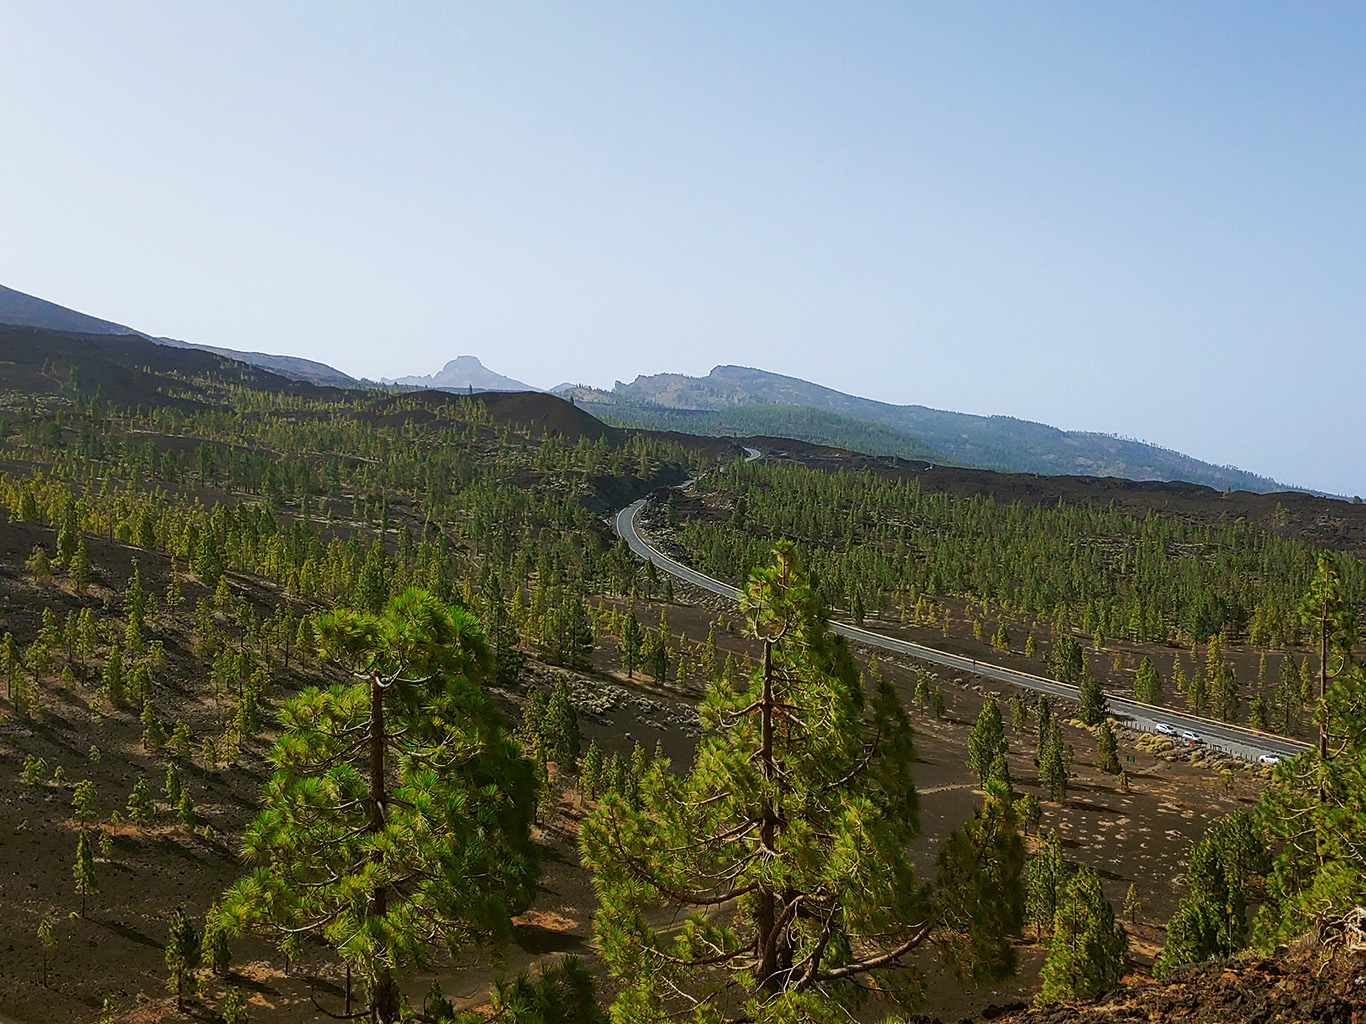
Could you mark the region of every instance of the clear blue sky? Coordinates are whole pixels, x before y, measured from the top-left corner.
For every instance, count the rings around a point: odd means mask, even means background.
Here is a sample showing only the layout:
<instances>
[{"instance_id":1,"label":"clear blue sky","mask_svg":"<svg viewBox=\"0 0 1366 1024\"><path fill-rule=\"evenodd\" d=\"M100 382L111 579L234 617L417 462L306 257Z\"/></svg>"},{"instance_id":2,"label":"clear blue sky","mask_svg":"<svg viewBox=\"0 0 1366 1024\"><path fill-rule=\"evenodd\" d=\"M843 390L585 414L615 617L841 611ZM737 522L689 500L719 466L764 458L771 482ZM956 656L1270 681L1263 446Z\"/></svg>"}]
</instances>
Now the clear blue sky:
<instances>
[{"instance_id":1,"label":"clear blue sky","mask_svg":"<svg viewBox=\"0 0 1366 1024\"><path fill-rule=\"evenodd\" d=\"M304 355L368 377L432 372L459 353L540 387L745 363L871 397L1126 434L1312 487L1366 493L1362 414L1366 361L1366 6L1358 4L726 3L74 3L0 2L0 283L156 334L210 344Z\"/></svg>"}]
</instances>

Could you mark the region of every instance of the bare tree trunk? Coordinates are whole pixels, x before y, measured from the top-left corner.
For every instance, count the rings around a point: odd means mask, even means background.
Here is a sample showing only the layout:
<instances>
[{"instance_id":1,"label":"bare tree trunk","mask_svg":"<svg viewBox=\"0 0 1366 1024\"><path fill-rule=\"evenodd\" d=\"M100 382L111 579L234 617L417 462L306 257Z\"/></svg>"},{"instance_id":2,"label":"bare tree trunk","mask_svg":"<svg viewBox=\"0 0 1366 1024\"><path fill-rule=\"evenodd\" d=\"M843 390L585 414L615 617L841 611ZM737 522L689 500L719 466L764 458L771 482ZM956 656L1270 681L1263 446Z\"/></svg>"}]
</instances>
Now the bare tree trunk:
<instances>
[{"instance_id":1,"label":"bare tree trunk","mask_svg":"<svg viewBox=\"0 0 1366 1024\"><path fill-rule=\"evenodd\" d=\"M1317 801L1320 808L1320 823L1322 816L1322 807L1327 803L1327 789L1326 770L1329 754L1328 729L1325 713L1326 701L1328 625L1328 603L1326 595L1321 613L1319 703L1319 759ZM1321 824L1315 827L1316 851L1320 869L1324 867L1326 859Z\"/></svg>"},{"instance_id":2,"label":"bare tree trunk","mask_svg":"<svg viewBox=\"0 0 1366 1024\"><path fill-rule=\"evenodd\" d=\"M758 908L756 912L756 951L759 961L757 977L763 990L774 995L781 990L782 980L778 971L776 936L774 932L777 923L775 892L764 887L758 894ZM761 742L760 754L764 780L771 785L776 777L773 749L774 702L773 695L772 640L765 640L760 710ZM771 797L761 811L760 834L765 857L772 857L776 833L777 818Z\"/></svg>"},{"instance_id":3,"label":"bare tree trunk","mask_svg":"<svg viewBox=\"0 0 1366 1024\"><path fill-rule=\"evenodd\" d=\"M387 794L386 789L385 757L386 745L383 692L378 678L372 678L371 689L369 833L383 832L385 825ZM398 989L389 966L382 961L372 965L372 989L370 993L370 1012L372 1024L391 1024L398 1019L399 1011ZM387 912L387 889L381 885L373 893L367 913L370 918L384 917Z\"/></svg>"}]
</instances>

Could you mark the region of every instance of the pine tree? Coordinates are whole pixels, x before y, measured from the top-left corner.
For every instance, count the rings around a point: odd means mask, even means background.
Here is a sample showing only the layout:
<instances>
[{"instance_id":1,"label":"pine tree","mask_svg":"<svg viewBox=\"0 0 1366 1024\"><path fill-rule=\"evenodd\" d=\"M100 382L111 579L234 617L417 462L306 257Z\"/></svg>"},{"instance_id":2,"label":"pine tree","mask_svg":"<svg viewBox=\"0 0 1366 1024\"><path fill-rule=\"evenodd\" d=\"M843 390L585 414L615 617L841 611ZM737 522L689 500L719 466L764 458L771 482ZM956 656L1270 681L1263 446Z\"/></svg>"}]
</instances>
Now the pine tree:
<instances>
[{"instance_id":1,"label":"pine tree","mask_svg":"<svg viewBox=\"0 0 1366 1024\"><path fill-rule=\"evenodd\" d=\"M147 784L145 775L139 773L126 807L127 814L130 820L139 825L147 825L153 818L153 806Z\"/></svg>"},{"instance_id":2,"label":"pine tree","mask_svg":"<svg viewBox=\"0 0 1366 1024\"><path fill-rule=\"evenodd\" d=\"M640 811L612 795L585 823L581 835L585 861L595 873L600 903L595 923L599 949L623 987L613 1010L617 1021L661 1021L673 1014L699 1020L734 1011L760 1024L802 1014L822 1016L838 1004L845 982L877 972L880 984L899 991L902 960L927 943L937 944L952 968L983 979L1014 967L1006 936L1018 928L1018 836L999 786L994 784L980 814L941 848L938 883L916 885L906 849L918 830L909 724L892 687L884 681L867 697L845 643L829 634L814 595L794 564L790 543L779 542L776 565L752 573L743 602L751 634L763 644L763 664L747 684L713 683L701 710L706 732L689 771L680 777L656 761L640 784ZM664 933L653 930L654 910L669 908L688 916L681 928ZM737 900L737 915L714 916L710 910ZM702 1002L679 998L681 989Z\"/></svg>"},{"instance_id":3,"label":"pine tree","mask_svg":"<svg viewBox=\"0 0 1366 1024\"><path fill-rule=\"evenodd\" d=\"M143 747L149 754L159 752L165 745L167 738L164 726L156 715L151 697L149 696L144 699L140 720L144 727L142 738Z\"/></svg>"},{"instance_id":4,"label":"pine tree","mask_svg":"<svg viewBox=\"0 0 1366 1024\"><path fill-rule=\"evenodd\" d=\"M191 758L193 737L188 723L182 720L177 720L166 748L172 755L187 761Z\"/></svg>"},{"instance_id":5,"label":"pine tree","mask_svg":"<svg viewBox=\"0 0 1366 1024\"><path fill-rule=\"evenodd\" d=\"M913 694L914 703L924 708L929 708L931 701L929 685L929 672L921 668L916 671L916 682Z\"/></svg>"},{"instance_id":6,"label":"pine tree","mask_svg":"<svg viewBox=\"0 0 1366 1024\"><path fill-rule=\"evenodd\" d=\"M1058 681L1066 684L1079 686L1086 663L1085 653L1078 642L1068 634L1060 636L1050 652L1048 660L1048 667Z\"/></svg>"},{"instance_id":7,"label":"pine tree","mask_svg":"<svg viewBox=\"0 0 1366 1024\"><path fill-rule=\"evenodd\" d=\"M1024 732L1029 726L1029 708L1022 694L1016 693L1010 699L1012 731L1018 734Z\"/></svg>"},{"instance_id":8,"label":"pine tree","mask_svg":"<svg viewBox=\"0 0 1366 1024\"><path fill-rule=\"evenodd\" d=\"M81 898L81 917L86 918L87 896L98 893L99 889L94 867L94 859L88 834L84 829L79 834L73 871L77 891Z\"/></svg>"},{"instance_id":9,"label":"pine tree","mask_svg":"<svg viewBox=\"0 0 1366 1024\"><path fill-rule=\"evenodd\" d=\"M1008 751L1000 709L995 697L988 697L982 708L976 723L968 739L968 767L983 784L991 777L998 757L1004 757Z\"/></svg>"},{"instance_id":10,"label":"pine tree","mask_svg":"<svg viewBox=\"0 0 1366 1024\"><path fill-rule=\"evenodd\" d=\"M193 976L201 957L200 937L194 926L182 908L178 908L173 918L165 950L165 961L170 976L169 985L176 995L178 1008L183 1010L187 988L191 986Z\"/></svg>"},{"instance_id":11,"label":"pine tree","mask_svg":"<svg viewBox=\"0 0 1366 1024\"><path fill-rule=\"evenodd\" d=\"M666 635L661 632L657 634L651 634L647 640L645 658L649 675L656 681L665 681L670 663L670 651Z\"/></svg>"},{"instance_id":12,"label":"pine tree","mask_svg":"<svg viewBox=\"0 0 1366 1024\"><path fill-rule=\"evenodd\" d=\"M249 1018L244 997L240 989L234 986L229 988L224 997L221 1013L223 1024L249 1024Z\"/></svg>"},{"instance_id":13,"label":"pine tree","mask_svg":"<svg viewBox=\"0 0 1366 1024\"><path fill-rule=\"evenodd\" d=\"M99 816L98 797L95 785L90 780L82 780L74 786L72 804L77 817L81 819L83 823L88 822Z\"/></svg>"},{"instance_id":14,"label":"pine tree","mask_svg":"<svg viewBox=\"0 0 1366 1024\"><path fill-rule=\"evenodd\" d=\"M1045 744L1039 759L1039 780L1048 799L1059 804L1065 803L1068 784L1070 775L1064 754L1060 737L1055 732Z\"/></svg>"},{"instance_id":15,"label":"pine tree","mask_svg":"<svg viewBox=\"0 0 1366 1024\"><path fill-rule=\"evenodd\" d=\"M595 739L590 744L588 749L582 760L580 775L580 787L584 797L590 800L596 800L601 795L604 769L604 760L602 752Z\"/></svg>"},{"instance_id":16,"label":"pine tree","mask_svg":"<svg viewBox=\"0 0 1366 1024\"><path fill-rule=\"evenodd\" d=\"M490 1018L495 1021L507 1021L511 1024L607 1024L607 1018L598 1004L593 976L577 957L570 955L542 968L538 976L534 977L527 971L519 972L513 979L501 979L495 982L491 995ZM427 1012L433 1016L432 1006L437 1001L429 998ZM446 1019L457 1020L453 1014Z\"/></svg>"},{"instance_id":17,"label":"pine tree","mask_svg":"<svg viewBox=\"0 0 1366 1024\"><path fill-rule=\"evenodd\" d=\"M215 532L211 529L204 537L195 564L195 568L206 588L216 592L223 577L225 566L220 546Z\"/></svg>"},{"instance_id":18,"label":"pine tree","mask_svg":"<svg viewBox=\"0 0 1366 1024\"><path fill-rule=\"evenodd\" d=\"M1016 802L1017 821L1026 834L1033 830L1037 830L1042 818L1042 810L1038 797L1031 793L1026 793L1018 798Z\"/></svg>"},{"instance_id":19,"label":"pine tree","mask_svg":"<svg viewBox=\"0 0 1366 1024\"><path fill-rule=\"evenodd\" d=\"M371 1022L388 1024L399 1017L399 998L395 972L422 960L427 942L436 934L457 946L475 938L498 946L511 935L510 917L527 906L534 890L537 858L529 836L534 807L533 768L503 729L496 707L479 684L493 670L491 654L473 616L414 589L391 599L380 614L342 612L322 617L317 624L324 652L348 666L359 681L324 689L311 688L286 703L281 714L282 733L271 754L278 771L263 792L264 808L243 836L243 855L256 869L227 893L221 904L225 922L234 932L261 931L285 941L303 929L318 932L366 982Z\"/></svg>"},{"instance_id":20,"label":"pine tree","mask_svg":"<svg viewBox=\"0 0 1366 1024\"><path fill-rule=\"evenodd\" d=\"M51 562L44 548L36 545L31 555L24 564L32 576L35 584L40 587L48 586L52 583L53 577Z\"/></svg>"},{"instance_id":21,"label":"pine tree","mask_svg":"<svg viewBox=\"0 0 1366 1024\"><path fill-rule=\"evenodd\" d=\"M1040 976L1041 985L1035 1004L1044 1006L1065 1000L1092 1001L1116 985L1124 973L1128 949L1128 938L1123 928L1115 922L1113 909L1104 896L1099 877L1093 869L1082 866L1067 882L1054 919L1053 936Z\"/></svg>"},{"instance_id":22,"label":"pine tree","mask_svg":"<svg viewBox=\"0 0 1366 1024\"><path fill-rule=\"evenodd\" d=\"M1051 935L1063 887L1076 867L1062 855L1060 836L1055 829L1043 834L1039 852L1028 861L1025 877L1025 905L1028 919L1034 922L1037 939L1041 941L1047 935Z\"/></svg>"},{"instance_id":23,"label":"pine tree","mask_svg":"<svg viewBox=\"0 0 1366 1024\"><path fill-rule=\"evenodd\" d=\"M1117 741L1112 727L1108 719L1102 721L1096 730L1097 756L1096 766L1101 771L1111 774L1118 774L1120 770L1120 765L1117 754Z\"/></svg>"},{"instance_id":24,"label":"pine tree","mask_svg":"<svg viewBox=\"0 0 1366 1024\"><path fill-rule=\"evenodd\" d=\"M1130 917L1131 923L1136 923L1137 916L1144 908L1136 883L1131 883L1126 893L1123 912Z\"/></svg>"},{"instance_id":25,"label":"pine tree","mask_svg":"<svg viewBox=\"0 0 1366 1024\"><path fill-rule=\"evenodd\" d=\"M1318 695L1312 716L1319 730L1318 747L1277 766L1257 808L1257 825L1275 853L1263 903L1254 923L1254 942L1265 951L1310 929L1325 913L1347 910L1361 903L1366 889L1366 851L1360 839L1366 832L1366 808L1361 797L1366 787L1366 671L1352 654L1357 631L1353 611L1344 597L1335 562L1326 554L1299 610L1319 649Z\"/></svg>"},{"instance_id":26,"label":"pine tree","mask_svg":"<svg viewBox=\"0 0 1366 1024\"><path fill-rule=\"evenodd\" d=\"M1218 956L1230 954L1244 947L1246 931L1246 912L1243 894L1231 880L1225 864L1225 853L1218 843L1206 838L1194 845L1186 869L1187 891L1167 926L1165 944L1154 965L1154 974L1159 977L1179 967Z\"/></svg>"},{"instance_id":27,"label":"pine tree","mask_svg":"<svg viewBox=\"0 0 1366 1024\"><path fill-rule=\"evenodd\" d=\"M179 820L187 832L194 830L198 822L197 815L192 797L188 789L182 789L177 805L177 812Z\"/></svg>"},{"instance_id":28,"label":"pine tree","mask_svg":"<svg viewBox=\"0 0 1366 1024\"><path fill-rule=\"evenodd\" d=\"M92 581L92 571L84 540L81 539L69 561L68 570L76 594L85 594Z\"/></svg>"},{"instance_id":29,"label":"pine tree","mask_svg":"<svg viewBox=\"0 0 1366 1024\"><path fill-rule=\"evenodd\" d=\"M556 684L546 705L541 724L541 734L547 755L564 769L571 770L577 764L581 748L580 735L577 714L569 695L568 683L560 679Z\"/></svg>"},{"instance_id":30,"label":"pine tree","mask_svg":"<svg viewBox=\"0 0 1366 1024\"><path fill-rule=\"evenodd\" d=\"M1108 713L1108 702L1104 693L1091 671L1088 663L1084 663L1078 684L1079 702L1079 717L1088 725L1097 725Z\"/></svg>"},{"instance_id":31,"label":"pine tree","mask_svg":"<svg viewBox=\"0 0 1366 1024\"><path fill-rule=\"evenodd\" d=\"M1040 694L1036 702L1036 751L1041 757L1044 749L1055 728L1052 702L1047 696Z\"/></svg>"},{"instance_id":32,"label":"pine tree","mask_svg":"<svg viewBox=\"0 0 1366 1024\"><path fill-rule=\"evenodd\" d=\"M216 905L207 912L204 930L203 947L213 973L219 977L227 977L231 964L231 952L228 940L228 934Z\"/></svg>"},{"instance_id":33,"label":"pine tree","mask_svg":"<svg viewBox=\"0 0 1366 1024\"><path fill-rule=\"evenodd\" d=\"M42 988L48 988L51 951L57 946L57 940L54 933L51 920L47 915L40 919L36 931L36 936L42 949L40 973Z\"/></svg>"},{"instance_id":34,"label":"pine tree","mask_svg":"<svg viewBox=\"0 0 1366 1024\"><path fill-rule=\"evenodd\" d=\"M1159 704L1162 698L1161 685L1161 679L1150 657L1145 655L1141 661L1136 672L1133 693L1135 700L1150 704Z\"/></svg>"},{"instance_id":35,"label":"pine tree","mask_svg":"<svg viewBox=\"0 0 1366 1024\"><path fill-rule=\"evenodd\" d=\"M172 806L179 805L182 793L182 786L178 770L174 762L170 762L167 767L164 791L167 803Z\"/></svg>"},{"instance_id":36,"label":"pine tree","mask_svg":"<svg viewBox=\"0 0 1366 1024\"><path fill-rule=\"evenodd\" d=\"M633 675L635 669L640 662L644 640L643 632L633 610L627 616L622 625L622 629L618 644L621 657L621 663L629 678Z\"/></svg>"},{"instance_id":37,"label":"pine tree","mask_svg":"<svg viewBox=\"0 0 1366 1024\"><path fill-rule=\"evenodd\" d=\"M1292 656L1287 653L1283 658L1279 666L1279 676L1274 698L1276 728L1283 733L1290 733L1294 725L1296 717L1295 711L1299 700L1300 678L1298 668Z\"/></svg>"}]
</instances>

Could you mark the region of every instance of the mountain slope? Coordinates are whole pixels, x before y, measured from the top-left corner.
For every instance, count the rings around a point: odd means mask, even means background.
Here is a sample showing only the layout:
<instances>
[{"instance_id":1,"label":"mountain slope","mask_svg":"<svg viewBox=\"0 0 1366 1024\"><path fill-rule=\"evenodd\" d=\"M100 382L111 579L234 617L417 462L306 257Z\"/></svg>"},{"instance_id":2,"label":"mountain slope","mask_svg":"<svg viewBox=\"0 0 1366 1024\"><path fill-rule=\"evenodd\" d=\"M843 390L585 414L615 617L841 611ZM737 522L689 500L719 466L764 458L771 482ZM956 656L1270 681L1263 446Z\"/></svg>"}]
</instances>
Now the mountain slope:
<instances>
[{"instance_id":1,"label":"mountain slope","mask_svg":"<svg viewBox=\"0 0 1366 1024\"><path fill-rule=\"evenodd\" d=\"M670 409L715 410L774 405L811 407L894 430L956 462L1017 472L1123 477L1130 479L1184 480L1221 489L1230 488L1265 492L1285 488L1274 480L1232 467L1221 467L1156 446L1102 434L1062 430L1045 424L1003 416L982 416L937 410L915 405L896 405L853 396L801 379L741 366L716 366L707 377L696 378L680 374L643 375L628 384L619 381L611 392L583 388L569 389L574 398L585 403L663 406Z\"/></svg>"},{"instance_id":2,"label":"mountain slope","mask_svg":"<svg viewBox=\"0 0 1366 1024\"><path fill-rule=\"evenodd\" d=\"M808 406L743 406L712 410L678 409L622 402L596 404L590 399L582 399L579 404L616 426L640 427L708 436L784 438L874 455L889 455L901 458L941 463L947 461L942 454L907 434L890 427Z\"/></svg>"},{"instance_id":3,"label":"mountain slope","mask_svg":"<svg viewBox=\"0 0 1366 1024\"><path fill-rule=\"evenodd\" d=\"M284 356L201 345L168 338L157 338L123 325L100 319L4 286L0 285L0 324L92 335L115 335L134 336L165 346L210 352L268 370L291 379L338 387L354 387L360 382L324 363L293 356Z\"/></svg>"},{"instance_id":4,"label":"mountain slope","mask_svg":"<svg viewBox=\"0 0 1366 1024\"><path fill-rule=\"evenodd\" d=\"M301 357L237 350L205 345L199 345L168 338L154 338L155 343L172 347L187 348L213 353L265 369L291 379L327 386L347 388L360 386L360 381L326 364Z\"/></svg>"},{"instance_id":5,"label":"mountain slope","mask_svg":"<svg viewBox=\"0 0 1366 1024\"><path fill-rule=\"evenodd\" d=\"M191 346L170 347L138 334L82 333L0 324L0 410L19 409L31 403L40 408L68 403L78 395L99 398L126 407L170 407L185 410L230 405L230 389L235 387L314 398L336 396L340 391L285 377L255 365Z\"/></svg>"},{"instance_id":6,"label":"mountain slope","mask_svg":"<svg viewBox=\"0 0 1366 1024\"><path fill-rule=\"evenodd\" d=\"M136 335L141 333L128 327L87 315L34 296L0 285L0 323L21 326L94 334Z\"/></svg>"},{"instance_id":7,"label":"mountain slope","mask_svg":"<svg viewBox=\"0 0 1366 1024\"><path fill-rule=\"evenodd\" d=\"M539 391L540 389L487 369L476 356L462 355L450 361L438 373L427 375L410 375L393 380L385 379L384 383L428 389L468 391Z\"/></svg>"}]
</instances>

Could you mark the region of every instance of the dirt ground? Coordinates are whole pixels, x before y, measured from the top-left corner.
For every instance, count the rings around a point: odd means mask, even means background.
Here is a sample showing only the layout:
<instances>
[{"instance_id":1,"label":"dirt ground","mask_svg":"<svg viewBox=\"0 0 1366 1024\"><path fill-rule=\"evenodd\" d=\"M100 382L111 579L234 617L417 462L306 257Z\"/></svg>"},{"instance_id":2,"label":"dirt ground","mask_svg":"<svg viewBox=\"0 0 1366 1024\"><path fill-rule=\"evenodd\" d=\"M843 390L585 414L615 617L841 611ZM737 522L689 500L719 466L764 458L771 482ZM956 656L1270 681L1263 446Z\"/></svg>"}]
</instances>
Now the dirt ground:
<instances>
[{"instance_id":1,"label":"dirt ground","mask_svg":"<svg viewBox=\"0 0 1366 1024\"><path fill-rule=\"evenodd\" d=\"M1293 950L1285 949L1269 959L1248 954L1187 969L1159 982L1140 977L1128 978L1122 987L1091 1005L1066 1004L1039 1010L1018 1008L997 1019L1003 1024L1148 1024L1157 1020L1165 1024L1271 1024L1301 1022L1324 1024L1363 1024L1366 1020L1366 954L1308 946Z\"/></svg>"}]
</instances>

